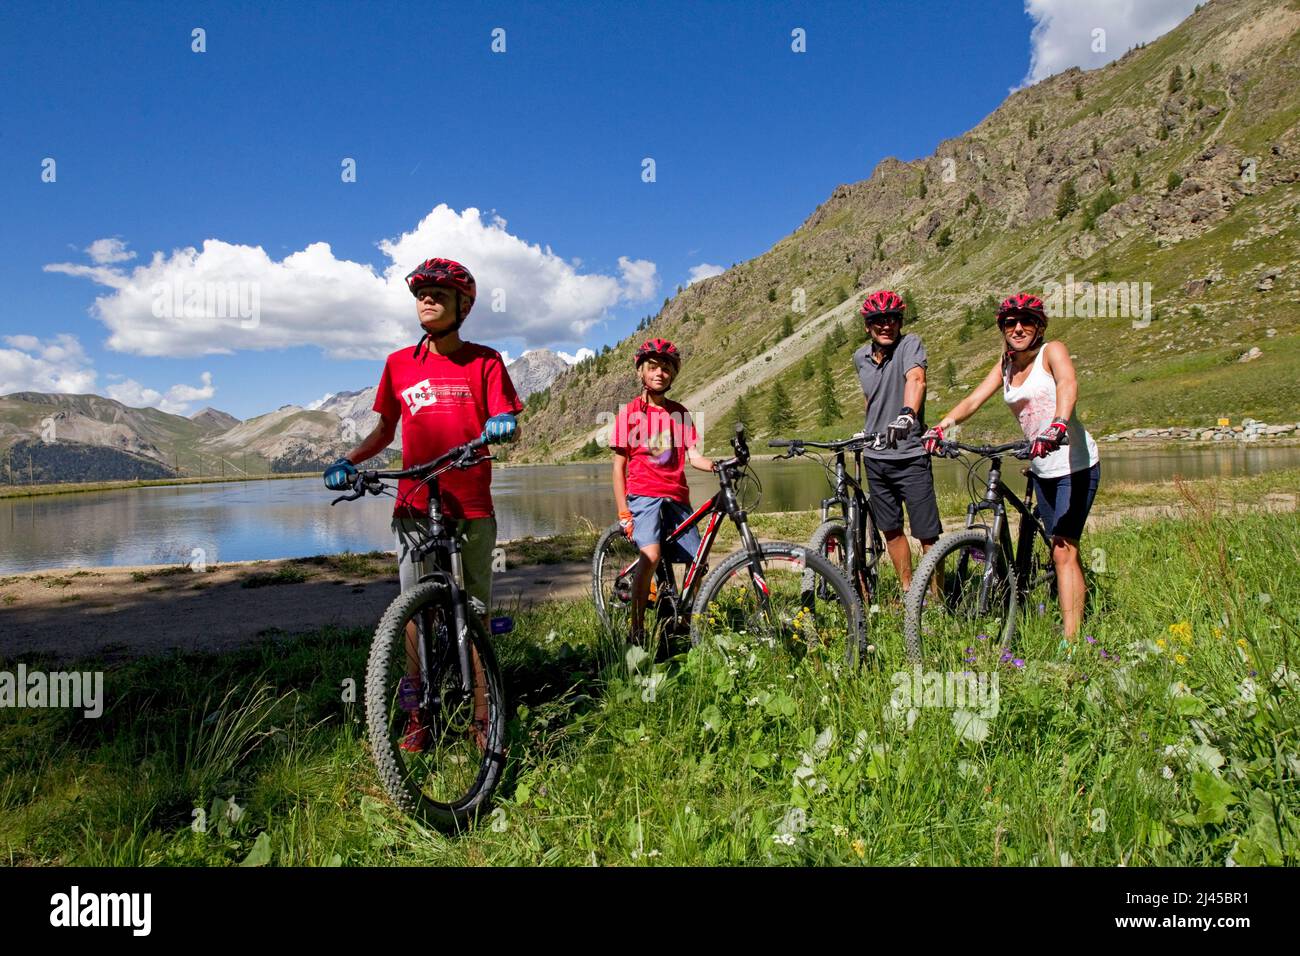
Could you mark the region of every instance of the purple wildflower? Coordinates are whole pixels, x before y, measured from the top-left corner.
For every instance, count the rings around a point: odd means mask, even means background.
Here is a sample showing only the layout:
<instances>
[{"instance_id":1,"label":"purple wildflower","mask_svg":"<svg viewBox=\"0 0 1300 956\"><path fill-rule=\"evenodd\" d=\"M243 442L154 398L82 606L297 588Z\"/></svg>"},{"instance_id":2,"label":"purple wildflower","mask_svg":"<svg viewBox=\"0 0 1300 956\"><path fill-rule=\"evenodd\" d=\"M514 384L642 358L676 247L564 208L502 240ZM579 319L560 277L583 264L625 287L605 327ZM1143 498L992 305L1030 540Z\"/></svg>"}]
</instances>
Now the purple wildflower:
<instances>
[{"instance_id":1,"label":"purple wildflower","mask_svg":"<svg viewBox=\"0 0 1300 956\"><path fill-rule=\"evenodd\" d=\"M1025 665L1025 661L1019 658L1015 658L1012 662L1015 667L1019 668L1023 668Z\"/></svg>"},{"instance_id":2,"label":"purple wildflower","mask_svg":"<svg viewBox=\"0 0 1300 956\"><path fill-rule=\"evenodd\" d=\"M1096 640L1094 636L1089 635L1085 635L1085 640L1090 644L1095 644Z\"/></svg>"},{"instance_id":3,"label":"purple wildflower","mask_svg":"<svg viewBox=\"0 0 1300 956\"><path fill-rule=\"evenodd\" d=\"M988 635L982 633L977 636L976 640L984 641L988 640Z\"/></svg>"},{"instance_id":4,"label":"purple wildflower","mask_svg":"<svg viewBox=\"0 0 1300 956\"><path fill-rule=\"evenodd\" d=\"M1249 671L1249 675L1252 679L1253 678L1257 676L1257 672L1254 668Z\"/></svg>"},{"instance_id":5,"label":"purple wildflower","mask_svg":"<svg viewBox=\"0 0 1300 956\"><path fill-rule=\"evenodd\" d=\"M1109 658L1107 652L1104 648L1100 648L1100 656L1103 660Z\"/></svg>"},{"instance_id":6,"label":"purple wildflower","mask_svg":"<svg viewBox=\"0 0 1300 956\"><path fill-rule=\"evenodd\" d=\"M1040 602L1038 605L1037 612L1038 615L1041 616L1045 613L1045 604Z\"/></svg>"}]
</instances>

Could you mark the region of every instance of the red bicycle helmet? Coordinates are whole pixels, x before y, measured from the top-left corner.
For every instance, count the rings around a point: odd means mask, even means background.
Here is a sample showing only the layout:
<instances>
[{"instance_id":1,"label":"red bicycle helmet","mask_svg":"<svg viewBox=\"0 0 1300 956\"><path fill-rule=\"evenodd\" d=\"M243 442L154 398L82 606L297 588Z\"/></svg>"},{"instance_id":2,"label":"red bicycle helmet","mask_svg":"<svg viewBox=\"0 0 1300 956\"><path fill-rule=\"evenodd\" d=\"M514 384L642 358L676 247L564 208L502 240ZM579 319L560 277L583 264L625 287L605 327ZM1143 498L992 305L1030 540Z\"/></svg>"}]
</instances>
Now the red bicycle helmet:
<instances>
[{"instance_id":1,"label":"red bicycle helmet","mask_svg":"<svg viewBox=\"0 0 1300 956\"><path fill-rule=\"evenodd\" d=\"M681 360L680 353L672 342L662 338L657 337L646 341L637 349L634 358L634 367L638 369L645 359L653 356L670 362L675 369L679 369Z\"/></svg>"},{"instance_id":2,"label":"red bicycle helmet","mask_svg":"<svg viewBox=\"0 0 1300 956\"><path fill-rule=\"evenodd\" d=\"M462 322L473 306L476 296L476 283L472 275L463 265L453 260L442 258L432 258L427 260L406 276L407 285L414 296L419 287L431 285L447 287L460 291L460 318Z\"/></svg>"},{"instance_id":3,"label":"red bicycle helmet","mask_svg":"<svg viewBox=\"0 0 1300 956\"><path fill-rule=\"evenodd\" d=\"M868 322L873 316L894 314L899 316L901 322L905 312L905 304L901 297L889 290L879 290L866 298L860 310L860 315Z\"/></svg>"},{"instance_id":4,"label":"red bicycle helmet","mask_svg":"<svg viewBox=\"0 0 1300 956\"><path fill-rule=\"evenodd\" d=\"M1020 315L1031 317L1038 323L1040 334L1046 329L1048 321L1043 302L1039 297L1026 293L1019 293L1005 299L1000 305L997 312L997 320L999 328L1003 328L1003 320L1009 316Z\"/></svg>"}]
</instances>

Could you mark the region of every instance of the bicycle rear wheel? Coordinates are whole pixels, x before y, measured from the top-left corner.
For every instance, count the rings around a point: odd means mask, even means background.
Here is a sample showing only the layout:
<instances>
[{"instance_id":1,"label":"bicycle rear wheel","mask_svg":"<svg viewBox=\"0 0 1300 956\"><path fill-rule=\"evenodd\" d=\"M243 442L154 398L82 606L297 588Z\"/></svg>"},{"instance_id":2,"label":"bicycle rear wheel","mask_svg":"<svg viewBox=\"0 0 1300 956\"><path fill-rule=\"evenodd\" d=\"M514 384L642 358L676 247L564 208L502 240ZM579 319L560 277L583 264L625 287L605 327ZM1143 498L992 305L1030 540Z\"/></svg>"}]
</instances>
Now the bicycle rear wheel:
<instances>
[{"instance_id":1,"label":"bicycle rear wheel","mask_svg":"<svg viewBox=\"0 0 1300 956\"><path fill-rule=\"evenodd\" d=\"M866 645L866 616L860 599L846 577L823 556L807 547L789 543L762 543L759 576L752 577L749 553L741 550L727 557L704 581L692 613L691 632L692 644L713 644L715 637L725 642L738 633L758 639L771 646L782 646L798 654L812 651L828 657L841 656L850 663L861 661Z\"/></svg>"},{"instance_id":2,"label":"bicycle rear wheel","mask_svg":"<svg viewBox=\"0 0 1300 956\"><path fill-rule=\"evenodd\" d=\"M904 633L909 660L937 671L968 671L977 662L998 658L1014 641L1020 604L1010 571L1001 553L990 575L986 531L976 528L946 534L926 553L917 568L904 602Z\"/></svg>"},{"instance_id":3,"label":"bicycle rear wheel","mask_svg":"<svg viewBox=\"0 0 1300 956\"><path fill-rule=\"evenodd\" d=\"M633 588L640 551L636 544L628 539L619 525L615 524L606 529L598 541L593 555L592 570L593 598L600 621L610 635L620 642L628 641L631 632ZM658 595L667 581L667 573L662 560L655 573L653 599L647 601L643 626L648 639L657 637L659 632Z\"/></svg>"},{"instance_id":4,"label":"bicycle rear wheel","mask_svg":"<svg viewBox=\"0 0 1300 956\"><path fill-rule=\"evenodd\" d=\"M365 689L368 738L382 784L393 802L406 813L425 818L443 828L459 828L484 811L499 780L505 762L507 711L505 692L495 656L480 621L470 612L467 621L471 666L471 687L465 690L462 679L451 598L446 584L428 581L401 593L387 609L376 631L369 657ZM428 650L418 691L412 692L407 675L420 672L418 643L413 647L407 636L407 622L415 622L417 638Z\"/></svg>"}]
</instances>

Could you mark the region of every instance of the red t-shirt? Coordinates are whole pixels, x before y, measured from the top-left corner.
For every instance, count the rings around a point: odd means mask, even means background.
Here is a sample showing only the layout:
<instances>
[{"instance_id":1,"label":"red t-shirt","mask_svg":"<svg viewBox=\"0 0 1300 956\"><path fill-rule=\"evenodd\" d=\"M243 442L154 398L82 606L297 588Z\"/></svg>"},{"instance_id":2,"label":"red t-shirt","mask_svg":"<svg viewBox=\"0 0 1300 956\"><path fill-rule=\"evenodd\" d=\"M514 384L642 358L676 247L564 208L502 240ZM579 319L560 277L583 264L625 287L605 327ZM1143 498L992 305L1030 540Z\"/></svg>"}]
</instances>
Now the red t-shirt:
<instances>
[{"instance_id":1,"label":"red t-shirt","mask_svg":"<svg viewBox=\"0 0 1300 956\"><path fill-rule=\"evenodd\" d=\"M487 418L501 413L519 413L523 409L499 353L482 345L466 342L449 357L421 348L418 360L409 346L388 355L373 408L380 416L395 417L401 415L403 468L429 462L452 448L481 436ZM456 518L477 518L493 516L490 463L463 470L452 469L438 478L445 515ZM409 515L428 512L428 484L411 479L400 480L394 514Z\"/></svg>"},{"instance_id":2,"label":"red t-shirt","mask_svg":"<svg viewBox=\"0 0 1300 956\"><path fill-rule=\"evenodd\" d=\"M664 406L659 408L638 397L620 409L615 421L610 443L611 448L624 451L628 456L626 490L628 494L668 498L689 506L689 492L685 476L686 452L698 443L698 437L690 414L681 404L665 399Z\"/></svg>"}]
</instances>

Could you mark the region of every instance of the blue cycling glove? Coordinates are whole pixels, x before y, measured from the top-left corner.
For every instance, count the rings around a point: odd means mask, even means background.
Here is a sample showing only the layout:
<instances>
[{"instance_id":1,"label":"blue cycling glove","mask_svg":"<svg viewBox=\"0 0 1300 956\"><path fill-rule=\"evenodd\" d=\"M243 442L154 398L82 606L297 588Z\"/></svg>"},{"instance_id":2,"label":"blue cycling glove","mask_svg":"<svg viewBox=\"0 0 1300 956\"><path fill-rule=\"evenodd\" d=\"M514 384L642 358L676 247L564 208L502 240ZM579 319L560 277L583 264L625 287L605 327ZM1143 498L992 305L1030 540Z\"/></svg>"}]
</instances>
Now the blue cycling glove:
<instances>
[{"instance_id":1,"label":"blue cycling glove","mask_svg":"<svg viewBox=\"0 0 1300 956\"><path fill-rule=\"evenodd\" d=\"M489 444L510 441L515 437L517 426L516 417L512 414L504 413L490 417L485 424L483 436Z\"/></svg>"},{"instance_id":2,"label":"blue cycling glove","mask_svg":"<svg viewBox=\"0 0 1300 956\"><path fill-rule=\"evenodd\" d=\"M324 473L324 482L327 488L334 490L347 490L352 486L352 482L358 472L352 462L345 458L340 457L327 468Z\"/></svg>"}]
</instances>

